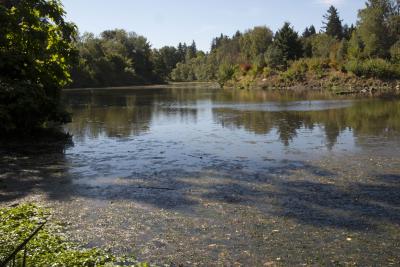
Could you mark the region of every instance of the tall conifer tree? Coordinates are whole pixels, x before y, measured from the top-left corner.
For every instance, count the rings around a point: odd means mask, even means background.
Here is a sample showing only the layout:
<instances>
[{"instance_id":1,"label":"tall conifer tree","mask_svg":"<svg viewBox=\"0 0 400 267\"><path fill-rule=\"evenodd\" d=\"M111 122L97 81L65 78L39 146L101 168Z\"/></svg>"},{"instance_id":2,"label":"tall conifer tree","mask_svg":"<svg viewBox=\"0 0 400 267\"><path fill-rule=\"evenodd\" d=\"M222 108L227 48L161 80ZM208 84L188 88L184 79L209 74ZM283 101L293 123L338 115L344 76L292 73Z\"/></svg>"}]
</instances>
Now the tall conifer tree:
<instances>
[{"instance_id":1,"label":"tall conifer tree","mask_svg":"<svg viewBox=\"0 0 400 267\"><path fill-rule=\"evenodd\" d=\"M341 39L343 36L343 29L342 22L339 16L338 10L333 6L329 6L331 7L328 9L327 13L324 17L325 21L323 22L325 31L328 35Z\"/></svg>"}]
</instances>

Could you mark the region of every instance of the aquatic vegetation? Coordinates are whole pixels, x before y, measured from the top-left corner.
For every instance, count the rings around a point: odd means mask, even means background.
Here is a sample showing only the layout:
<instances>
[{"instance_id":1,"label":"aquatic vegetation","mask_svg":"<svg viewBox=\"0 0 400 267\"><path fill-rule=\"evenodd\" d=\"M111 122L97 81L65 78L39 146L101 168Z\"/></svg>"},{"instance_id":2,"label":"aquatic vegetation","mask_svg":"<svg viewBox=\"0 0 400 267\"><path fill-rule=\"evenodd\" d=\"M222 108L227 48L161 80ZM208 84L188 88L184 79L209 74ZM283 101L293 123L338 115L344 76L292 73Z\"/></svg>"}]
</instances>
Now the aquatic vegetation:
<instances>
[{"instance_id":1,"label":"aquatic vegetation","mask_svg":"<svg viewBox=\"0 0 400 267\"><path fill-rule=\"evenodd\" d=\"M31 266L117 266L121 265L128 266L139 266L143 267L149 265L137 263L132 257L117 257L103 250L94 248L90 249L84 248L77 244L69 241L63 230L61 226L50 219L45 225L43 229L28 243L27 248L28 264ZM22 204L14 207L6 207L0 208L0 262L6 259L8 255L37 229L39 224L47 220L50 215L50 210L46 209L34 204ZM17 260L18 264L22 259L22 254Z\"/></svg>"}]
</instances>

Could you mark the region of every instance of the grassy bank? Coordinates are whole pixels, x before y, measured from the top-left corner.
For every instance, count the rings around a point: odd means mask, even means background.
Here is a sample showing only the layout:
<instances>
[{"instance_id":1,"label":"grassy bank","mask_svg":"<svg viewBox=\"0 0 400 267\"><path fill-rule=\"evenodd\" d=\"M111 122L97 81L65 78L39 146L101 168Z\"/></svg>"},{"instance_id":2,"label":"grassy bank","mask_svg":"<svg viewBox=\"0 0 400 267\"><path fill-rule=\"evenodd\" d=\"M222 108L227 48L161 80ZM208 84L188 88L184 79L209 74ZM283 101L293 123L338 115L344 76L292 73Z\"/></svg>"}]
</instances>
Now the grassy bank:
<instances>
[{"instance_id":1,"label":"grassy bank","mask_svg":"<svg viewBox=\"0 0 400 267\"><path fill-rule=\"evenodd\" d=\"M299 89L316 90L328 90L339 93L369 93L377 91L384 92L400 92L400 83L398 77L400 77L400 66L391 64L378 60L371 60L368 62L351 62L341 65L332 63L331 61L322 59L302 59L292 63L288 69L284 70L271 69L267 67L261 68L254 66L235 66L226 77L228 77L220 83L225 87L232 87L244 89L252 88L273 89L284 89L295 90Z\"/></svg>"}]
</instances>

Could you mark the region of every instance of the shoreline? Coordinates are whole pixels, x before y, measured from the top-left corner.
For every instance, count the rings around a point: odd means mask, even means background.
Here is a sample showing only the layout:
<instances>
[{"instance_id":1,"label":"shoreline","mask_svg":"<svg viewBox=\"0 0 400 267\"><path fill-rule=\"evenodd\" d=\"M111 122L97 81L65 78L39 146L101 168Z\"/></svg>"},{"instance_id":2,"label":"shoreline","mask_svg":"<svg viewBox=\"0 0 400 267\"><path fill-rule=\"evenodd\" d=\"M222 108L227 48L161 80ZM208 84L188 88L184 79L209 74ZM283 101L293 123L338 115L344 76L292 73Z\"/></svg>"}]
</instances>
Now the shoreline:
<instances>
[{"instance_id":1,"label":"shoreline","mask_svg":"<svg viewBox=\"0 0 400 267\"><path fill-rule=\"evenodd\" d=\"M273 91L277 90L288 91L325 91L340 95L345 94L362 94L389 93L400 94L400 81L395 79L391 80L383 80L368 78L362 78L350 76L344 76L334 79L330 75L320 79L314 78L307 78L301 81L281 81L278 77L264 78L257 77L253 78L243 76L237 79L228 81L223 88L249 89L253 90L254 89L269 90Z\"/></svg>"},{"instance_id":2,"label":"shoreline","mask_svg":"<svg viewBox=\"0 0 400 267\"><path fill-rule=\"evenodd\" d=\"M274 78L270 79L265 79L257 78L249 82L245 82L242 80L228 81L222 88L227 89L239 89L278 91L317 91L330 92L337 95L354 94L368 94L383 93L400 94L400 81L398 80L385 81L376 79L365 79L352 77L350 81L346 80L340 80L336 82L332 82L325 78L321 79L310 79L298 82L277 82ZM196 81L194 82L171 82L164 84L142 85L130 85L114 87L99 87L77 88L66 88L61 90L64 93L80 91L101 90L128 90L151 89L164 89L174 87L180 88L185 87L193 88L194 87L208 85L220 90L220 87L216 81Z\"/></svg>"},{"instance_id":3,"label":"shoreline","mask_svg":"<svg viewBox=\"0 0 400 267\"><path fill-rule=\"evenodd\" d=\"M213 81L198 81L194 82L170 82L162 84L157 84L145 85L147 84L141 85L128 85L124 86L108 87L96 87L74 88L66 88L62 89L62 92L83 91L88 90L86 91L93 90L122 90L143 89L162 89L174 87L179 87L183 85L188 85L195 86L199 85L203 86L206 84L213 85L217 85L217 83Z\"/></svg>"}]
</instances>

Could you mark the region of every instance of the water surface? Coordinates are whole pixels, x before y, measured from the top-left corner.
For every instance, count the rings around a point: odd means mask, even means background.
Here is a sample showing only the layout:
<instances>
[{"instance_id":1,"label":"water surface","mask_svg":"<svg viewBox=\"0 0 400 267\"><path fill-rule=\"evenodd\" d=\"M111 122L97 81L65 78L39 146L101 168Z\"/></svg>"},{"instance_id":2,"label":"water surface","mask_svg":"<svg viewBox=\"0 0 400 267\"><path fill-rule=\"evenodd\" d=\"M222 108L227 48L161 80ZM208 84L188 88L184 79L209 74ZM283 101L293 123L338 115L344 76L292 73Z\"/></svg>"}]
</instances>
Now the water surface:
<instances>
[{"instance_id":1,"label":"water surface","mask_svg":"<svg viewBox=\"0 0 400 267\"><path fill-rule=\"evenodd\" d=\"M49 145L28 154L3 152L1 161L4 171L2 177L19 177L23 184L4 190L3 199L10 201L26 198L39 199L56 208L58 217L69 221L71 236L91 245L108 247L117 252L133 252L141 259L156 263L179 265L251 265L260 266L313 264L374 265L395 265L400 263L400 139L400 101L395 99L382 99L370 97L340 97L319 93L285 93L239 90L222 90L203 85L182 85L165 87L76 90L64 92L64 100L74 120L64 128L73 135L73 144L54 150L49 150Z\"/></svg>"}]
</instances>

